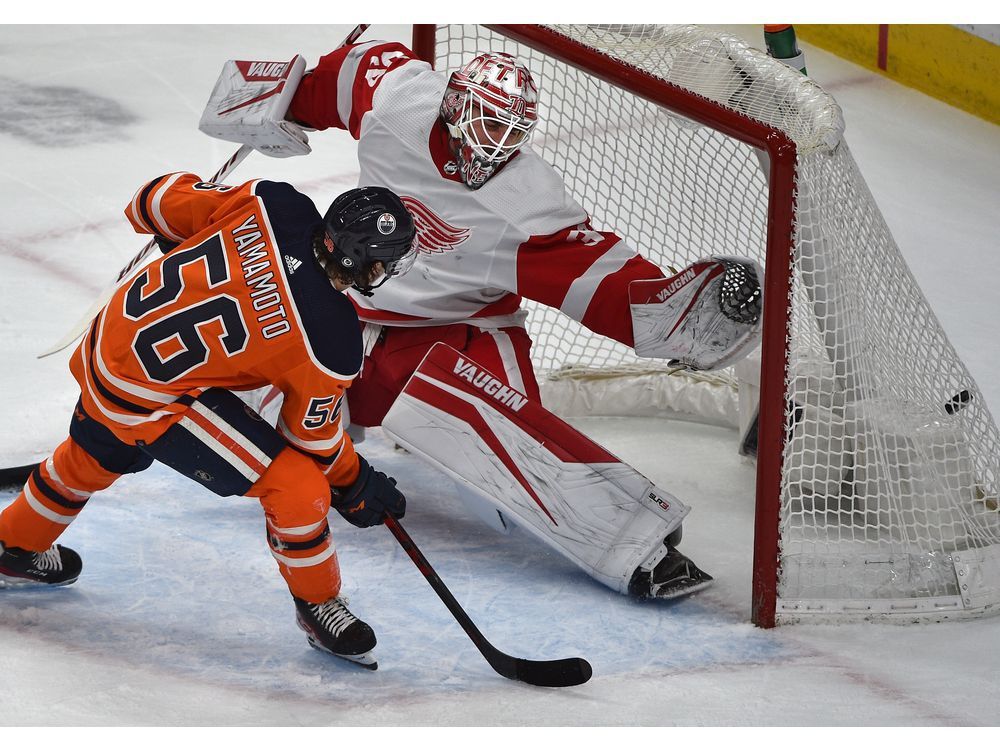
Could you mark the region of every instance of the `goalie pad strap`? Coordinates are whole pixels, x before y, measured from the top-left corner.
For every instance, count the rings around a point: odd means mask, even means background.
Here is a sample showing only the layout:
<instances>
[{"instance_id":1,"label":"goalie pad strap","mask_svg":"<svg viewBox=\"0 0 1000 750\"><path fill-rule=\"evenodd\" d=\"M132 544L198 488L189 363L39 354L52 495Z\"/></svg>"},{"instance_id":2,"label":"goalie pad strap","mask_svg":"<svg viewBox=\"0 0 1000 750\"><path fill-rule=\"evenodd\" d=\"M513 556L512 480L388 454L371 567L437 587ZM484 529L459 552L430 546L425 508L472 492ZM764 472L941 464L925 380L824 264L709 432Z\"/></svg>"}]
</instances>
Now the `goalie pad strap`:
<instances>
[{"instance_id":1,"label":"goalie pad strap","mask_svg":"<svg viewBox=\"0 0 1000 750\"><path fill-rule=\"evenodd\" d=\"M383 430L411 452L422 457L491 501L497 509L602 583L624 594L637 567L650 568L666 552L662 540L679 526L690 509L584 435L449 346L439 343L430 350L383 420Z\"/></svg>"},{"instance_id":2,"label":"goalie pad strap","mask_svg":"<svg viewBox=\"0 0 1000 750\"><path fill-rule=\"evenodd\" d=\"M283 157L308 154L311 150L306 133L300 126L284 119L305 68L305 60L297 55L287 62L246 61L232 60L226 62L199 123L199 130L213 137L249 145L268 156Z\"/></svg>"}]
</instances>

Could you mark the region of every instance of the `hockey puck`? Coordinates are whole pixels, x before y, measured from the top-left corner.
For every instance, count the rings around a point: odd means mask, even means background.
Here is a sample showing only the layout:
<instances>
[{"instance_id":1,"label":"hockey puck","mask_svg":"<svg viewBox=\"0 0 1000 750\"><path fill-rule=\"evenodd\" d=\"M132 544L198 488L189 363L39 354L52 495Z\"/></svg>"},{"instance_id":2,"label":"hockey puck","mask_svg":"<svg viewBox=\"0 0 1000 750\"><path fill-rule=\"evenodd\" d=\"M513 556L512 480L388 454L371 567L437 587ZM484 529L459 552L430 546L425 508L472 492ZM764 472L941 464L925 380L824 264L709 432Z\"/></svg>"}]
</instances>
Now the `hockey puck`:
<instances>
[{"instance_id":1,"label":"hockey puck","mask_svg":"<svg viewBox=\"0 0 1000 750\"><path fill-rule=\"evenodd\" d=\"M971 402L973 397L969 391L963 389L945 403L945 410L949 415L953 415L965 408Z\"/></svg>"}]
</instances>

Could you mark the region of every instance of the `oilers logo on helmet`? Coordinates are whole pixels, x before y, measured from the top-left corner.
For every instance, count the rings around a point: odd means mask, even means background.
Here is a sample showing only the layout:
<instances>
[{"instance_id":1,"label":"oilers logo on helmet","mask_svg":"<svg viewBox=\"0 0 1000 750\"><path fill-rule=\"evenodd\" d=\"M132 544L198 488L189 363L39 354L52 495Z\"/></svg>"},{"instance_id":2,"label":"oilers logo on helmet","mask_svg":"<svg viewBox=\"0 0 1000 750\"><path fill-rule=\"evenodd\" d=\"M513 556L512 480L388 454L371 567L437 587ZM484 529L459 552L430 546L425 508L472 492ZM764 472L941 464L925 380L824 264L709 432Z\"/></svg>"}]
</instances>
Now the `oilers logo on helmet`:
<instances>
[{"instance_id":1,"label":"oilers logo on helmet","mask_svg":"<svg viewBox=\"0 0 1000 750\"><path fill-rule=\"evenodd\" d=\"M393 276L402 275L412 266L416 258L414 221L398 195L384 187L366 186L347 191L333 201L324 218L324 229L317 257L323 265L333 263L350 272L354 289L367 296Z\"/></svg>"},{"instance_id":2,"label":"oilers logo on helmet","mask_svg":"<svg viewBox=\"0 0 1000 750\"><path fill-rule=\"evenodd\" d=\"M396 218L390 213L384 213L378 217L377 228L380 233L384 235L388 235L392 234L396 227Z\"/></svg>"}]
</instances>

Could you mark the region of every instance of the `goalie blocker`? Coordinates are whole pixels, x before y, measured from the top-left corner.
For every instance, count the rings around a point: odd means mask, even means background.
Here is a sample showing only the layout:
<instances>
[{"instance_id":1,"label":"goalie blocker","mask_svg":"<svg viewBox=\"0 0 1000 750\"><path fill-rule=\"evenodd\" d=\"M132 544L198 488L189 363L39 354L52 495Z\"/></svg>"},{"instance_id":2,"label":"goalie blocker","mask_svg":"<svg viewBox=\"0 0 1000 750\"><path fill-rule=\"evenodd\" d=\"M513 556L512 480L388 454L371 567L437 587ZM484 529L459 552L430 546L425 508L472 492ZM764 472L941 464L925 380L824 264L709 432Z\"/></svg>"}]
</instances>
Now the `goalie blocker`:
<instances>
[{"instance_id":1,"label":"goalie blocker","mask_svg":"<svg viewBox=\"0 0 1000 750\"><path fill-rule=\"evenodd\" d=\"M199 124L199 130L216 138L248 145L269 156L281 158L311 153L308 137L302 127L284 119L292 99L305 70L305 60L297 54L290 61L284 62L231 60L226 62L207 103Z\"/></svg>"},{"instance_id":2,"label":"goalie blocker","mask_svg":"<svg viewBox=\"0 0 1000 750\"><path fill-rule=\"evenodd\" d=\"M679 541L681 522L691 509L579 432L448 345L438 343L429 351L383 420L383 429L392 439L490 501L501 512L603 584L619 592L641 597L672 598L707 586L712 579L667 543Z\"/></svg>"}]
</instances>

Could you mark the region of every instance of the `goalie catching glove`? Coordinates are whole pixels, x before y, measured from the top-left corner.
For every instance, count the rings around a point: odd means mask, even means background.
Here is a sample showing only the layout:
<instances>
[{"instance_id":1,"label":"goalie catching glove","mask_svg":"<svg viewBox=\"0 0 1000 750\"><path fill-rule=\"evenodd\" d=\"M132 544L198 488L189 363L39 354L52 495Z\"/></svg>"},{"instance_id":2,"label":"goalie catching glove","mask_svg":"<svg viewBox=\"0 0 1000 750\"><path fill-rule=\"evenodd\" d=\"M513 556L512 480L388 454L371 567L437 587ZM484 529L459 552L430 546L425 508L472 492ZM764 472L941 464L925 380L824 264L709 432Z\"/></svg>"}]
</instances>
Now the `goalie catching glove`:
<instances>
[{"instance_id":1,"label":"goalie catching glove","mask_svg":"<svg viewBox=\"0 0 1000 750\"><path fill-rule=\"evenodd\" d=\"M372 468L364 458L359 455L359 475L350 486L341 488L331 488L331 506L339 512L348 522L360 528L365 528L383 523L386 512L399 520L405 515L405 497L397 488L395 479Z\"/></svg>"},{"instance_id":2,"label":"goalie catching glove","mask_svg":"<svg viewBox=\"0 0 1000 750\"><path fill-rule=\"evenodd\" d=\"M728 366L745 356L759 342L762 318L761 268L749 259L718 256L699 261L671 278L633 281L629 286L635 352L638 356L665 359L693 370L713 370Z\"/></svg>"}]
</instances>

